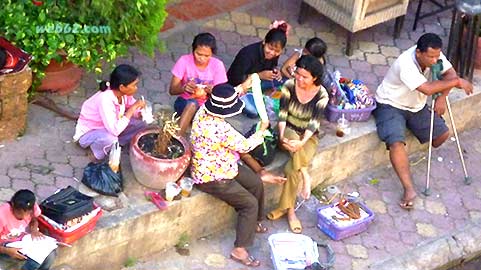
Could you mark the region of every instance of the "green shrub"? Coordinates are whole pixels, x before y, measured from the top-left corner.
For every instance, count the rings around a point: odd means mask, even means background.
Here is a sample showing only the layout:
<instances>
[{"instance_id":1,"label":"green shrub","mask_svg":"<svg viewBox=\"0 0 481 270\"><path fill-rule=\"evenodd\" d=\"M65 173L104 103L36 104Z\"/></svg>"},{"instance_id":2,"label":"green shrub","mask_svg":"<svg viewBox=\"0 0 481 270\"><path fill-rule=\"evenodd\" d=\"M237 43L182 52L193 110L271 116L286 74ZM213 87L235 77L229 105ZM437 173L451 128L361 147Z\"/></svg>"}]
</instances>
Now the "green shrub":
<instances>
[{"instance_id":1,"label":"green shrub","mask_svg":"<svg viewBox=\"0 0 481 270\"><path fill-rule=\"evenodd\" d=\"M157 48L161 45L158 34L167 16L165 9L166 0L55 0L34 1L30 0L1 0L0 5L0 34L33 56L30 66L35 74L34 87L38 86L41 78L43 78L45 69L52 59L59 61L65 58L88 71L94 71L101 74L103 64L113 62L117 57L127 54L129 46L137 46L142 53L152 56ZM33 2L42 4L36 6Z\"/></svg>"}]
</instances>

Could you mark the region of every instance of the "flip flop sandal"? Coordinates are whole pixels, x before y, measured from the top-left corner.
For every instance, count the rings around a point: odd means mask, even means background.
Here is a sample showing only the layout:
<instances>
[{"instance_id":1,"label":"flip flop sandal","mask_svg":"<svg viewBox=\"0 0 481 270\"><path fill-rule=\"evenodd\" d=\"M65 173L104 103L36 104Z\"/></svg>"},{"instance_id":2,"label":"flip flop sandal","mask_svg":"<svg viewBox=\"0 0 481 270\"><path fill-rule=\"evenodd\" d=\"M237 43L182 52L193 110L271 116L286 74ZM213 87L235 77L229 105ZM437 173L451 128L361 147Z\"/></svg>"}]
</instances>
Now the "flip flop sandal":
<instances>
[{"instance_id":1,"label":"flip flop sandal","mask_svg":"<svg viewBox=\"0 0 481 270\"><path fill-rule=\"evenodd\" d=\"M300 220L296 219L294 220L288 220L288 223L291 231L296 234L301 234L302 232L302 226Z\"/></svg>"},{"instance_id":2,"label":"flip flop sandal","mask_svg":"<svg viewBox=\"0 0 481 270\"><path fill-rule=\"evenodd\" d=\"M410 210L414 208L414 204L413 200L402 200L399 205L402 208L406 210Z\"/></svg>"},{"instance_id":3,"label":"flip flop sandal","mask_svg":"<svg viewBox=\"0 0 481 270\"><path fill-rule=\"evenodd\" d=\"M164 199L163 198L159 193L152 191L145 191L144 194L149 200L161 210L166 210L168 206Z\"/></svg>"},{"instance_id":4,"label":"flip flop sandal","mask_svg":"<svg viewBox=\"0 0 481 270\"><path fill-rule=\"evenodd\" d=\"M250 255L246 258L244 259L240 259L231 254L230 257L233 260L246 266L251 267L256 267L260 266L260 261L258 260L254 257Z\"/></svg>"},{"instance_id":5,"label":"flip flop sandal","mask_svg":"<svg viewBox=\"0 0 481 270\"><path fill-rule=\"evenodd\" d=\"M256 233L266 233L268 230L269 229L262 224L263 223L258 223L256 229Z\"/></svg>"},{"instance_id":6,"label":"flip flop sandal","mask_svg":"<svg viewBox=\"0 0 481 270\"><path fill-rule=\"evenodd\" d=\"M276 220L286 215L287 211L278 209L276 209L267 214L267 218L270 220Z\"/></svg>"}]
</instances>

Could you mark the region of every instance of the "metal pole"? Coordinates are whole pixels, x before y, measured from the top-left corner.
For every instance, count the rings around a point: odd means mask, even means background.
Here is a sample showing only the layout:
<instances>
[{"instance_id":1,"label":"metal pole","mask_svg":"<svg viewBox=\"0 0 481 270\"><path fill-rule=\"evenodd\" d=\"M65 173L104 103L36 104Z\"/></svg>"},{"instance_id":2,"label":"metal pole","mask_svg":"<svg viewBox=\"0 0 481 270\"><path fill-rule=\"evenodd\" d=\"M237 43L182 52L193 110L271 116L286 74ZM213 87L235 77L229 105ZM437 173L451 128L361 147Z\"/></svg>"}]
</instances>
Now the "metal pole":
<instances>
[{"instance_id":1,"label":"metal pole","mask_svg":"<svg viewBox=\"0 0 481 270\"><path fill-rule=\"evenodd\" d=\"M462 165L464 173L464 181L466 185L470 185L472 181L471 182L471 178L468 175L466 167L464 160L463 154L461 148L459 138L457 132L457 131L453 117L451 108L450 104L449 99L450 98L446 97L446 102L449 115L451 123L455 137L457 145L457 147L459 155Z\"/></svg>"},{"instance_id":2,"label":"metal pole","mask_svg":"<svg viewBox=\"0 0 481 270\"><path fill-rule=\"evenodd\" d=\"M435 100L436 99L432 98L431 110L430 129L429 141L428 152L428 158L427 169L426 182L425 189L422 193L426 196L430 196L431 195L430 184L430 171L431 165L432 145L433 137L434 117L434 110Z\"/></svg>"}]
</instances>

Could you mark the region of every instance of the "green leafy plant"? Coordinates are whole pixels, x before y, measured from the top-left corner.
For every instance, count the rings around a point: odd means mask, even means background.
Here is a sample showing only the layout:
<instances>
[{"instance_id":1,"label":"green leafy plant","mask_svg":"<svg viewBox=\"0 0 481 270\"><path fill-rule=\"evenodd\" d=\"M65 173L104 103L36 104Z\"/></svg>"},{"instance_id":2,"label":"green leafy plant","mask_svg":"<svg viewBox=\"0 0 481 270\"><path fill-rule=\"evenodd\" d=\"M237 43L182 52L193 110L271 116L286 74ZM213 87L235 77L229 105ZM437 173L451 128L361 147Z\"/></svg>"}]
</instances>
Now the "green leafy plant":
<instances>
[{"instance_id":1,"label":"green leafy plant","mask_svg":"<svg viewBox=\"0 0 481 270\"><path fill-rule=\"evenodd\" d=\"M137 259L133 257L128 257L126 261L124 263L124 267L132 267L137 263Z\"/></svg>"},{"instance_id":2,"label":"green leafy plant","mask_svg":"<svg viewBox=\"0 0 481 270\"><path fill-rule=\"evenodd\" d=\"M165 8L167 0L112 0L108 1L100 0L46 0L42 1L22 0L2 0L0 4L0 34L33 56L30 66L35 74L34 88L39 85L40 79L44 77L44 70L52 59L60 62L65 59L72 62L88 71L102 72L104 65L127 53L130 46L136 46L142 52L152 57L157 48L162 48L158 35L167 15Z\"/></svg>"},{"instance_id":3,"label":"green leafy plant","mask_svg":"<svg viewBox=\"0 0 481 270\"><path fill-rule=\"evenodd\" d=\"M180 236L178 241L175 246L181 248L187 247L189 246L190 238L187 232L183 232Z\"/></svg>"},{"instance_id":4,"label":"green leafy plant","mask_svg":"<svg viewBox=\"0 0 481 270\"><path fill-rule=\"evenodd\" d=\"M171 143L172 138L180 129L178 123L179 117L176 117L176 113L173 114L170 119L165 116L165 114L160 113L157 120L160 130L159 134L155 142L153 153L156 155L168 155L168 147ZM178 156L172 157L174 158Z\"/></svg>"},{"instance_id":5,"label":"green leafy plant","mask_svg":"<svg viewBox=\"0 0 481 270\"><path fill-rule=\"evenodd\" d=\"M187 232L183 232L180 236L178 241L175 246L177 252L181 255L186 256L190 255L189 247L190 239L190 238Z\"/></svg>"},{"instance_id":6,"label":"green leafy plant","mask_svg":"<svg viewBox=\"0 0 481 270\"><path fill-rule=\"evenodd\" d=\"M378 185L380 181L378 178L374 178L370 180L369 179L369 184L372 185Z\"/></svg>"}]
</instances>

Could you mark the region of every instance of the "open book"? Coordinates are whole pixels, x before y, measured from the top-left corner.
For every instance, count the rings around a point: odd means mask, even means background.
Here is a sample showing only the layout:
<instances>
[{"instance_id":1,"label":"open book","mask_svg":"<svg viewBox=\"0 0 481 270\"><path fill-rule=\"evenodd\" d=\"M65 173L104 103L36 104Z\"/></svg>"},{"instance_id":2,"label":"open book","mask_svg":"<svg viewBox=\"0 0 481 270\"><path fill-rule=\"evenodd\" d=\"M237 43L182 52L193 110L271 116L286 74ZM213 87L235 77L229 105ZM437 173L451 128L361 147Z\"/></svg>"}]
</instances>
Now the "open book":
<instances>
[{"instance_id":1,"label":"open book","mask_svg":"<svg viewBox=\"0 0 481 270\"><path fill-rule=\"evenodd\" d=\"M22 249L19 252L25 256L35 261L41 265L47 257L51 252L57 248L57 240L53 238L48 236L44 236L43 238L39 239L32 239L31 235L27 234L19 241L9 243L5 246L9 247L18 248Z\"/></svg>"}]
</instances>

